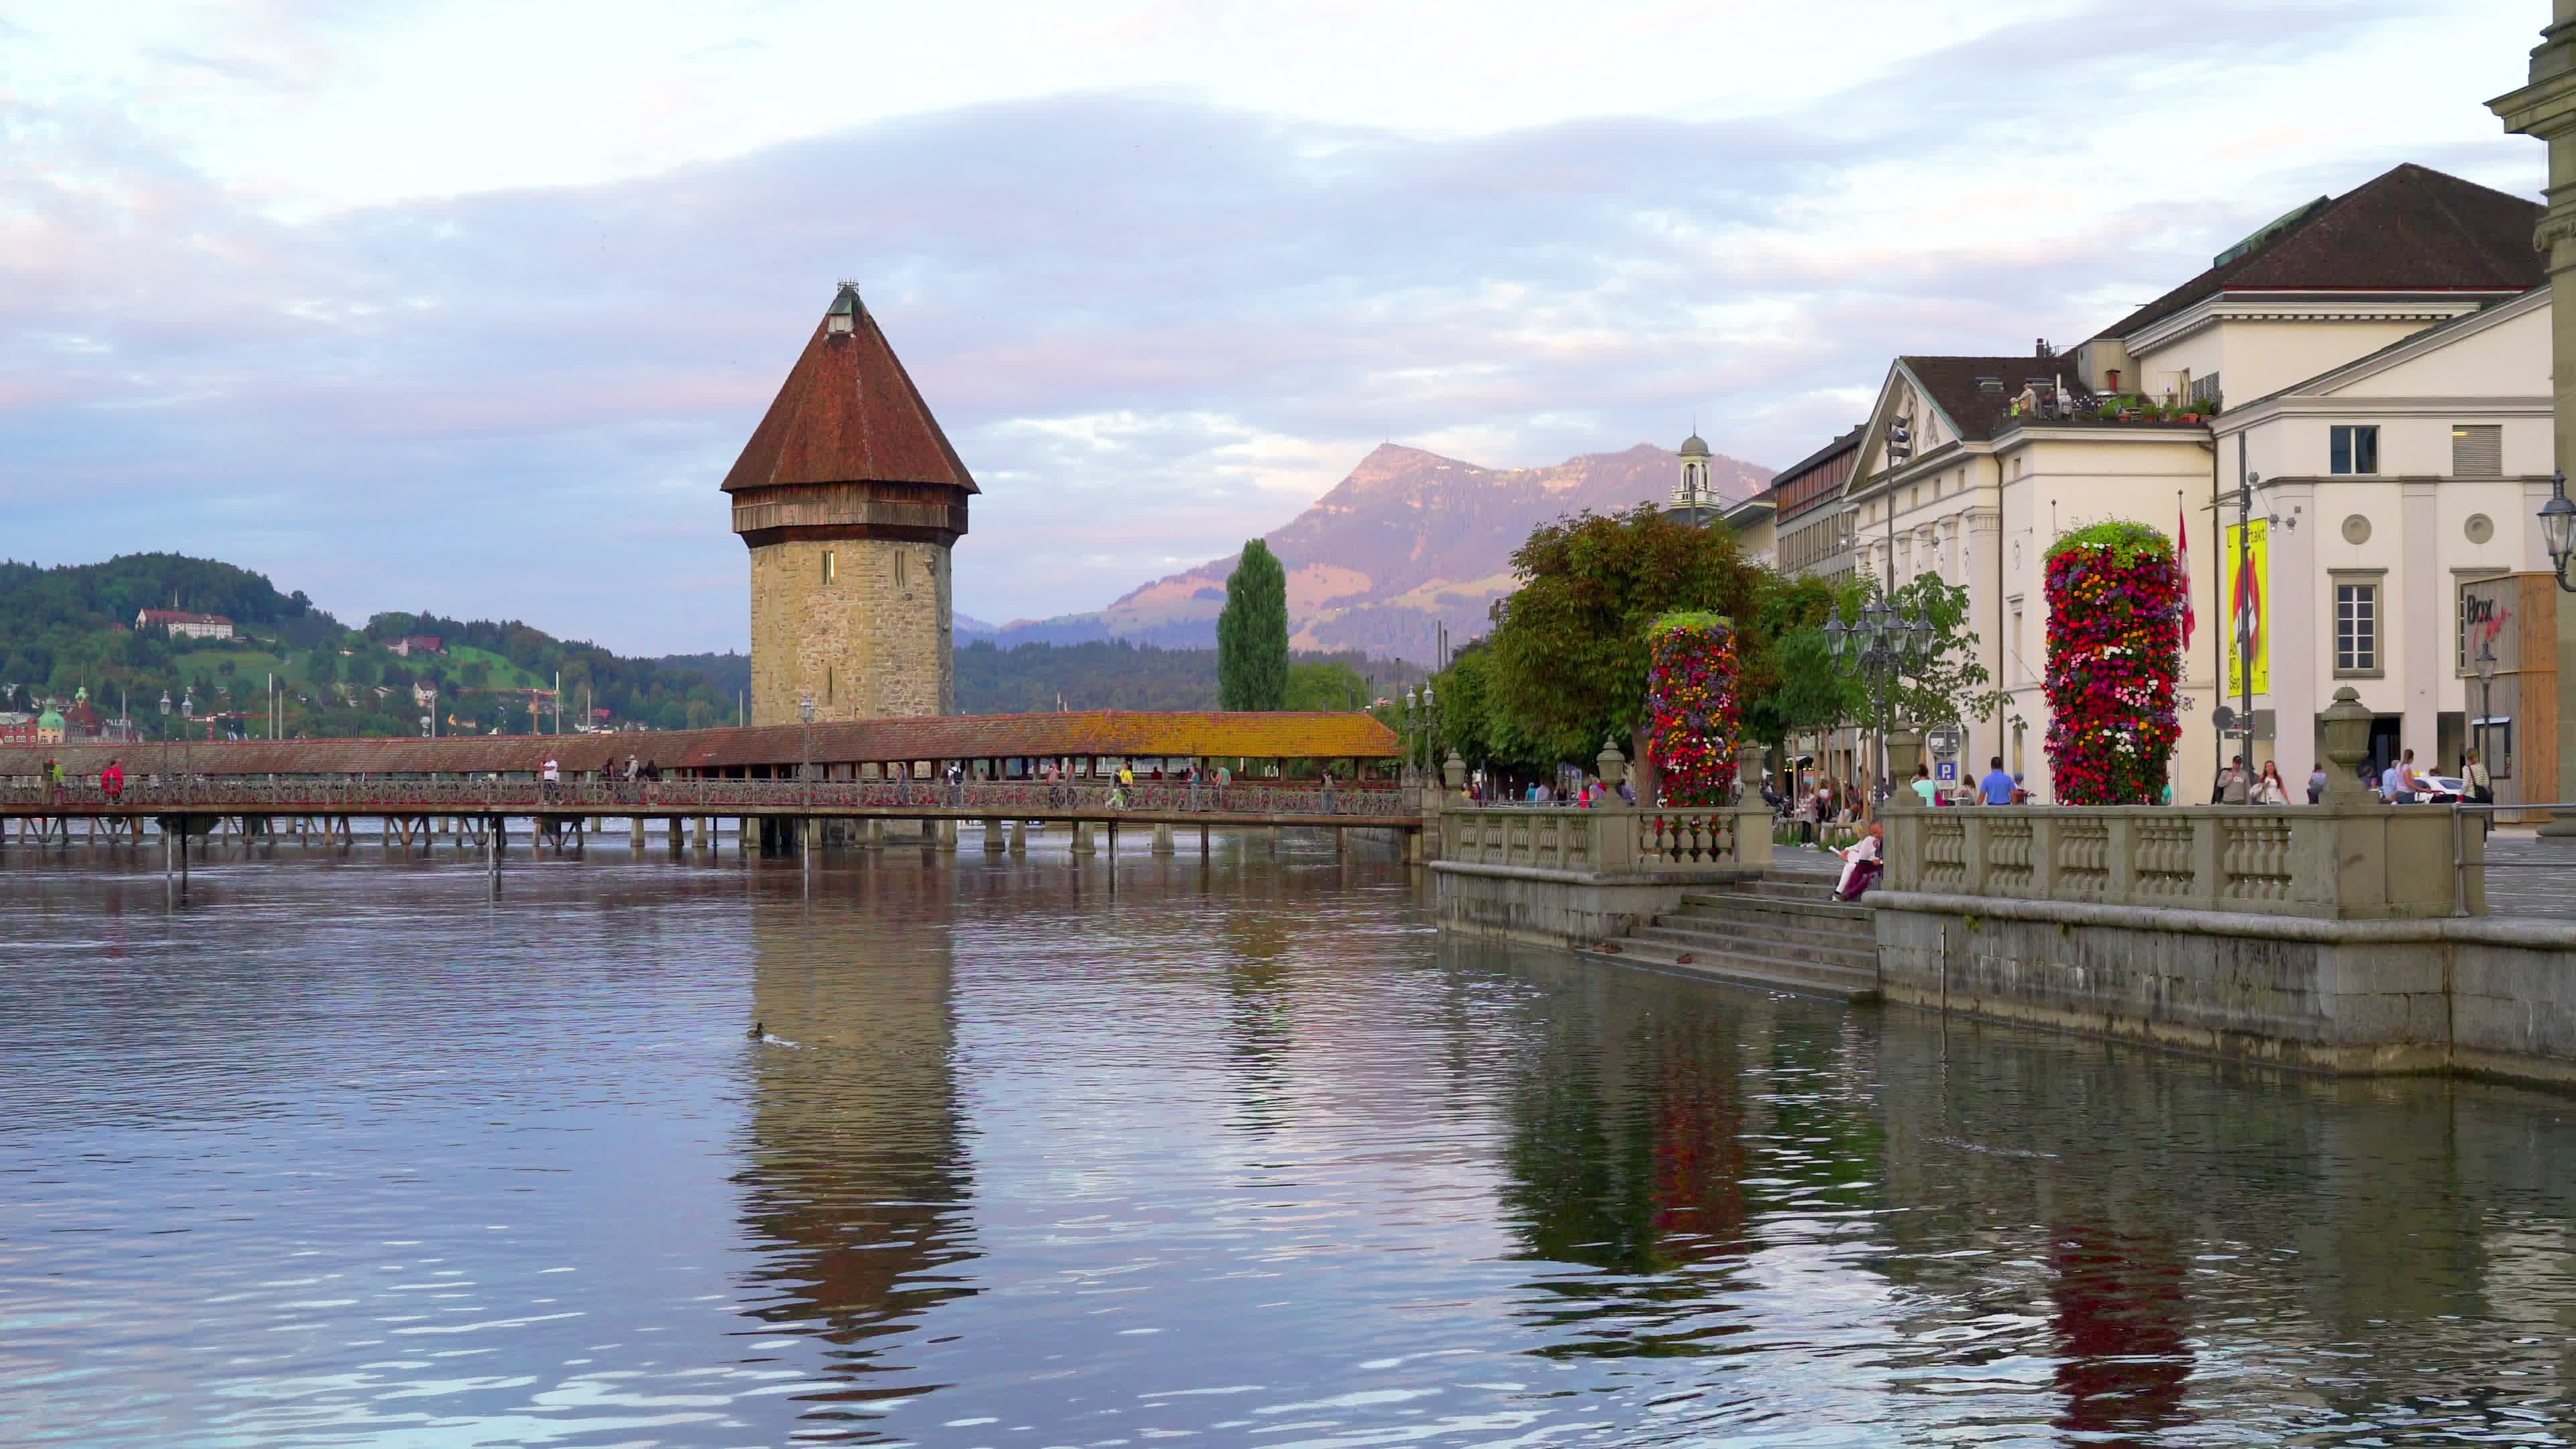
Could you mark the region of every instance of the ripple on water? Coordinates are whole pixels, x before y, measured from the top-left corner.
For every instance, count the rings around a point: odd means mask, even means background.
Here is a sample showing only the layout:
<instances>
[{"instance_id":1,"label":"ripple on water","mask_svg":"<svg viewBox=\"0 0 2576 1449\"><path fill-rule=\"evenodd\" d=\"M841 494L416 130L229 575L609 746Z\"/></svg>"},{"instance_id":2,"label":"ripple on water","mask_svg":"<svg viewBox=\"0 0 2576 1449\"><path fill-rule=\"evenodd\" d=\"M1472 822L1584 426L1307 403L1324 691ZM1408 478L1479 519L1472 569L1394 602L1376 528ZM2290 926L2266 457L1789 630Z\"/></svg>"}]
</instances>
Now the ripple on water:
<instances>
[{"instance_id":1,"label":"ripple on water","mask_svg":"<svg viewBox=\"0 0 2576 1449\"><path fill-rule=\"evenodd\" d=\"M290 860L200 871L188 909L165 911L158 875L11 851L0 877L0 1413L10 1442L323 1444L1141 1443L1167 1434L1264 1444L2555 1441L2569 1431L2571 1135L2562 1098L2446 1082L2343 1083L2226 1069L2042 1035L1953 1025L1947 1057L1920 1021L1439 941L1401 870L1300 846L1282 854L1122 863L1117 884L1042 844L1026 862L886 856L803 872L599 860L514 868L497 902L473 868Z\"/></svg>"}]
</instances>

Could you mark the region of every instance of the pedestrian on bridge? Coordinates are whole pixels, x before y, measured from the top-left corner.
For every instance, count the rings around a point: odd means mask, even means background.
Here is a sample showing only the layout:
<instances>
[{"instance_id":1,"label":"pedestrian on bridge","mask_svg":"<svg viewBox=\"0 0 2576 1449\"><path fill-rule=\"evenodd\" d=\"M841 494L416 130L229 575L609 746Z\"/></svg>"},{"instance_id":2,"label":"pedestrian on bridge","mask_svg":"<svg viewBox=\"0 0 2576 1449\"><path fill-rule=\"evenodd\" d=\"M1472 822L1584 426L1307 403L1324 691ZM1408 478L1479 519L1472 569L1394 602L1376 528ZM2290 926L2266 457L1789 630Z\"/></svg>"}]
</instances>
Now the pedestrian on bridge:
<instances>
[{"instance_id":1,"label":"pedestrian on bridge","mask_svg":"<svg viewBox=\"0 0 2576 1449\"><path fill-rule=\"evenodd\" d=\"M558 760L550 753L541 764L541 793L546 800L551 801L558 799L561 791L561 778Z\"/></svg>"},{"instance_id":2,"label":"pedestrian on bridge","mask_svg":"<svg viewBox=\"0 0 2576 1449\"><path fill-rule=\"evenodd\" d=\"M112 803L120 799L125 783L125 774L118 760L112 758L102 771L100 779L101 788L107 800Z\"/></svg>"}]
</instances>

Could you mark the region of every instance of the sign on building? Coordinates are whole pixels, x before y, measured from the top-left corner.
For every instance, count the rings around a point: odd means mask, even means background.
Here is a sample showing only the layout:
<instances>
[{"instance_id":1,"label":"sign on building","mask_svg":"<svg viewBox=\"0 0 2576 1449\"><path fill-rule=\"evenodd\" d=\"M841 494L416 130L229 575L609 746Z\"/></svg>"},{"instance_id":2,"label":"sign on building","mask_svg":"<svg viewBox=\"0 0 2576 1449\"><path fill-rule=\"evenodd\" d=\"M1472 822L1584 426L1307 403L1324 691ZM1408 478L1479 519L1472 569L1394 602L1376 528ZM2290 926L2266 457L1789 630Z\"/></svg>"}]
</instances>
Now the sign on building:
<instances>
[{"instance_id":1,"label":"sign on building","mask_svg":"<svg viewBox=\"0 0 2576 1449\"><path fill-rule=\"evenodd\" d=\"M2268 586L2268 520L2256 517L2244 525L2229 525L2225 530L2225 551L2220 562L2225 584L2224 601L2229 637L2226 695L2238 699L2247 692L2245 665L2250 652L2252 668L2251 693L2269 693L2270 640Z\"/></svg>"}]
</instances>

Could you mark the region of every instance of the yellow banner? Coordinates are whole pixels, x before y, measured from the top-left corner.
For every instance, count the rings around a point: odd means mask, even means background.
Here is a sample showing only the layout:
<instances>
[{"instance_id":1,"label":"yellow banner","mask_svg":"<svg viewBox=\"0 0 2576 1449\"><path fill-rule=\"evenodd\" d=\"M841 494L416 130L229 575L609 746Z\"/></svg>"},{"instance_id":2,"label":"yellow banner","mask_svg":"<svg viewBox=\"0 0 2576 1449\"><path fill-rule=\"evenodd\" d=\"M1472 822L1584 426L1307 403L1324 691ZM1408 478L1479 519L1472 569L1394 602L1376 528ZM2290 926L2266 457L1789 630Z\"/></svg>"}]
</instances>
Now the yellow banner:
<instances>
[{"instance_id":1,"label":"yellow banner","mask_svg":"<svg viewBox=\"0 0 2576 1449\"><path fill-rule=\"evenodd\" d=\"M2224 531L2224 551L2219 562L2224 588L2223 644L2226 651L2227 702L2232 703L2245 693L2245 663L2250 642L2253 694L2268 694L2270 655L2268 576L2268 521L2257 517L2242 526L2228 526Z\"/></svg>"}]
</instances>

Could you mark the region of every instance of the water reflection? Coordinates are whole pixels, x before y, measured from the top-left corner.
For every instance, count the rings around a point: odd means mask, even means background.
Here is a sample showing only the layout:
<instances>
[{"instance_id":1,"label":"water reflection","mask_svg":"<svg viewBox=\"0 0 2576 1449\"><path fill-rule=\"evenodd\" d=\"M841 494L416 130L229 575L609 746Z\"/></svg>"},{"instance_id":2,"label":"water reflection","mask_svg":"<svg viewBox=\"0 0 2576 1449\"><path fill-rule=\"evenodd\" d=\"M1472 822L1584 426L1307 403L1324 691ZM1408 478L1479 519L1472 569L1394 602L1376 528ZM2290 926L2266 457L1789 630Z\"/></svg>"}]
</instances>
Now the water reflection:
<instances>
[{"instance_id":1,"label":"water reflection","mask_svg":"<svg viewBox=\"0 0 2576 1449\"><path fill-rule=\"evenodd\" d=\"M868 869L834 877L819 899L779 895L750 901L754 956L751 1011L768 1038L746 1050L751 1086L740 1174L746 1247L758 1257L746 1310L771 1329L813 1334L833 1346L826 1360L837 1387L804 1389L802 1437L871 1417L847 1406L907 1396L936 1386L919 1379L900 1340L941 1302L970 1291L972 1177L963 1151L956 1082L951 877L942 869Z\"/></svg>"},{"instance_id":2,"label":"water reflection","mask_svg":"<svg viewBox=\"0 0 2576 1449\"><path fill-rule=\"evenodd\" d=\"M1401 870L1227 850L1212 868L1129 856L1109 893L1104 862L886 854L817 871L582 864L523 870L496 903L475 870L287 862L206 871L206 908L160 915L157 878L10 864L0 883L0 1436L16 1443L1014 1443L1682 1443L1747 1441L2216 1444L2564 1441L2576 1329L2576 1099L2459 1081L2335 1082L1964 1024L1810 1002L1436 941ZM753 1018L795 1047L746 1042Z\"/></svg>"}]
</instances>

